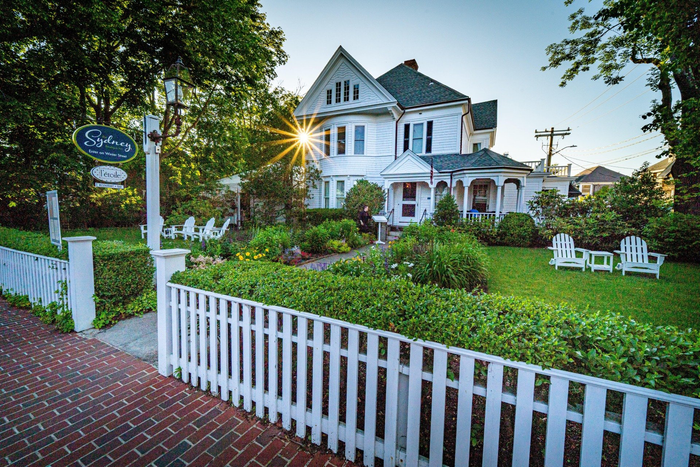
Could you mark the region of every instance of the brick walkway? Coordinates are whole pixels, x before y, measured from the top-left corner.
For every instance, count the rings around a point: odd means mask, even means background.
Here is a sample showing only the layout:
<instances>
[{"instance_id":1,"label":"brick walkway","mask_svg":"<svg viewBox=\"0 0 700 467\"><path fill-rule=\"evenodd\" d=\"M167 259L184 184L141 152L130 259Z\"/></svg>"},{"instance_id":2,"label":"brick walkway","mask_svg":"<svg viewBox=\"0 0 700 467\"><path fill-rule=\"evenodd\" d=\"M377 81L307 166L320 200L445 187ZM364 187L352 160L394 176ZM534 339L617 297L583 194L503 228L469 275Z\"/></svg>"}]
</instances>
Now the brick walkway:
<instances>
[{"instance_id":1,"label":"brick walkway","mask_svg":"<svg viewBox=\"0 0 700 467\"><path fill-rule=\"evenodd\" d=\"M95 339L86 339L75 334L61 335L41 323L27 311L12 308L0 298L0 465L42 466L95 465L154 465L158 466L213 465L252 466L338 466L351 464L328 454L311 452L276 426L264 424L249 417L246 413L174 379L160 376L152 366Z\"/></svg>"}]
</instances>

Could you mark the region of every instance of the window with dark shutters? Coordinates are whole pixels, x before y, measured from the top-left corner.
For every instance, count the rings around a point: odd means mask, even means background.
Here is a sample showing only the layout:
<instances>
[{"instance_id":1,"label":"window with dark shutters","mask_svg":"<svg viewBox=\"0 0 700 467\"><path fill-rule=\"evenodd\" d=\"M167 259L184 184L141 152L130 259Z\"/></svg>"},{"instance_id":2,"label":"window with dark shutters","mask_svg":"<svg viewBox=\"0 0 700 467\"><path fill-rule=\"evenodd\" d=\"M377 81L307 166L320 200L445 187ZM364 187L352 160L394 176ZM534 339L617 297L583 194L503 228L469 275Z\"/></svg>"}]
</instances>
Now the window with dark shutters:
<instances>
[{"instance_id":1,"label":"window with dark shutters","mask_svg":"<svg viewBox=\"0 0 700 467\"><path fill-rule=\"evenodd\" d=\"M426 138L425 147L425 153L432 153L432 143L433 125L433 121L428 121L427 124Z\"/></svg>"},{"instance_id":2,"label":"window with dark shutters","mask_svg":"<svg viewBox=\"0 0 700 467\"><path fill-rule=\"evenodd\" d=\"M405 151L409 149L410 139L410 124L406 124L404 125L403 146L403 151Z\"/></svg>"}]
</instances>

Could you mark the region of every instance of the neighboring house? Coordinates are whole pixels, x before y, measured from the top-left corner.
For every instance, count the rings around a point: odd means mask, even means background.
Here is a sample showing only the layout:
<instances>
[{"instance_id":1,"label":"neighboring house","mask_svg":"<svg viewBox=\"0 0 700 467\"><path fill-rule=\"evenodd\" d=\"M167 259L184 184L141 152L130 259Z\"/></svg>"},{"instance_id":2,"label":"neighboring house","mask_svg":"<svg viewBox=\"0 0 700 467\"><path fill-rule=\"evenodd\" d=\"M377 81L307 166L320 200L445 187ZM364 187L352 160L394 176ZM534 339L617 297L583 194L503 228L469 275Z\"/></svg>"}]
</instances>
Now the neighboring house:
<instances>
[{"instance_id":1,"label":"neighboring house","mask_svg":"<svg viewBox=\"0 0 700 467\"><path fill-rule=\"evenodd\" d=\"M596 166L591 168L588 168L576 175L575 184L584 197L594 194L604 187L610 187L622 178L624 175L601 166Z\"/></svg>"},{"instance_id":2,"label":"neighboring house","mask_svg":"<svg viewBox=\"0 0 700 467\"><path fill-rule=\"evenodd\" d=\"M672 157L668 157L650 166L647 170L651 172L655 177L658 183L662 188L666 197L672 199L675 194L675 183L671 172L675 159Z\"/></svg>"},{"instance_id":3,"label":"neighboring house","mask_svg":"<svg viewBox=\"0 0 700 467\"><path fill-rule=\"evenodd\" d=\"M319 141L317 162L323 180L309 202L310 207L342 207L347 192L358 179L365 179L383 186L388 193L386 208L392 225L405 225L431 216L438 201L448 193L454 194L463 217L500 217L507 212L527 211L526 203L536 191L555 188L567 196L571 180L570 167L546 167L543 161L522 163L490 150L495 145L497 125L497 100L473 104L469 97L419 72L416 60L406 61L375 79L340 46L294 112L297 119L316 128L313 139Z\"/></svg>"}]
</instances>

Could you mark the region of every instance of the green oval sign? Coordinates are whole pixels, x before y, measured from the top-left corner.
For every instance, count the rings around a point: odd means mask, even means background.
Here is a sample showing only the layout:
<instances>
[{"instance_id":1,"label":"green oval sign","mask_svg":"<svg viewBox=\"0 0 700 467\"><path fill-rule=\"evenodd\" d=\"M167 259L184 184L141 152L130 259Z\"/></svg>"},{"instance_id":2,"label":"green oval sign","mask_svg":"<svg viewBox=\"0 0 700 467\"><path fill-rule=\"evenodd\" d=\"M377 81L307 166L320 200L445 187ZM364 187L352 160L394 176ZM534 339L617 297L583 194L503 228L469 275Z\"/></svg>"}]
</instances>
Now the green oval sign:
<instances>
[{"instance_id":1,"label":"green oval sign","mask_svg":"<svg viewBox=\"0 0 700 467\"><path fill-rule=\"evenodd\" d=\"M137 152L137 146L134 140L130 136L115 128L103 125L97 125L92 124L79 127L73 134L73 142L82 153L92 158L102 162L117 164L126 162L134 158Z\"/></svg>"}]
</instances>

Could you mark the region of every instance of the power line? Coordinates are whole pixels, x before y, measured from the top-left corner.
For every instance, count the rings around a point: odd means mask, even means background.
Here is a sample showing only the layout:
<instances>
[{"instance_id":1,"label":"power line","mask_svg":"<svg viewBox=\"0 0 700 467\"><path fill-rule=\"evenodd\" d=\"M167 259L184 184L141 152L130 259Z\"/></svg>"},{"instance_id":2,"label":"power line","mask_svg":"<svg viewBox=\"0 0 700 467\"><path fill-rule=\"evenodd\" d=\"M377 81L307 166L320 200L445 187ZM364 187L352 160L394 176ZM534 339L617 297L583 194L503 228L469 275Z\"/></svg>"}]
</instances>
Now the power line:
<instances>
[{"instance_id":1,"label":"power line","mask_svg":"<svg viewBox=\"0 0 700 467\"><path fill-rule=\"evenodd\" d=\"M586 152L594 151L600 149L604 149L631 141L649 135L646 133L644 133L631 138L603 146L586 149L585 149L573 150L575 151L588 153ZM660 135L661 133L656 132L655 135Z\"/></svg>"},{"instance_id":2,"label":"power line","mask_svg":"<svg viewBox=\"0 0 700 467\"><path fill-rule=\"evenodd\" d=\"M608 86L604 91L592 100L587 104L572 114L565 118L555 124L556 127L563 122L571 118L592 104L608 92L614 88L612 86ZM637 63L623 78L623 79L633 72L639 65Z\"/></svg>"},{"instance_id":3,"label":"power line","mask_svg":"<svg viewBox=\"0 0 700 467\"><path fill-rule=\"evenodd\" d=\"M627 84L627 86L626 86L621 89L616 93L612 95L595 107L591 109L587 112L581 115L572 121L574 121L574 122L589 114L603 105L619 94L630 86L641 78L646 75L646 72L645 72L639 76L634 80Z\"/></svg>"},{"instance_id":4,"label":"power line","mask_svg":"<svg viewBox=\"0 0 700 467\"><path fill-rule=\"evenodd\" d=\"M577 125L577 128L579 128L590 123L600 119L601 118L613 112L626 105L640 97L651 91L650 89L645 90L645 91L638 95L621 105L609 111L608 112L588 121L579 125Z\"/></svg>"},{"instance_id":5,"label":"power line","mask_svg":"<svg viewBox=\"0 0 700 467\"><path fill-rule=\"evenodd\" d=\"M615 148L603 151L591 152L585 152L580 155L587 155L585 156L600 154L617 151L618 150L629 147L657 138L662 135L659 133L647 138L636 142Z\"/></svg>"}]
</instances>

